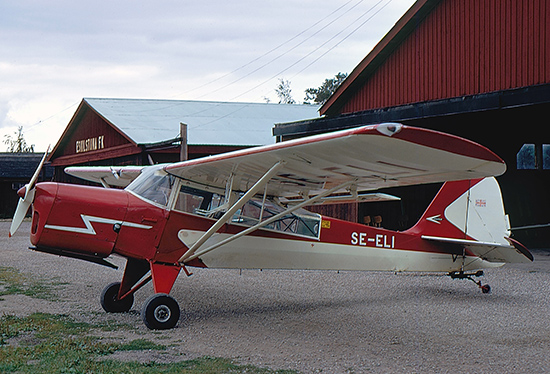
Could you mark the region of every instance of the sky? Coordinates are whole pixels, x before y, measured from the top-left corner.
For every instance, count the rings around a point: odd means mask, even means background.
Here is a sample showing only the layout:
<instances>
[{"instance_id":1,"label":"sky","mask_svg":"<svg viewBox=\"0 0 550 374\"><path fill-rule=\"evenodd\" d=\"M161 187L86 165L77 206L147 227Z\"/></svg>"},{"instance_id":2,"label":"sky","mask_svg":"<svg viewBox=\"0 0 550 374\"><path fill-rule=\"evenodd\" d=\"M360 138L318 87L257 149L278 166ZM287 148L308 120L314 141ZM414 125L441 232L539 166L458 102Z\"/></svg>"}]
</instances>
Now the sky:
<instances>
[{"instance_id":1,"label":"sky","mask_svg":"<svg viewBox=\"0 0 550 374\"><path fill-rule=\"evenodd\" d=\"M306 88L318 88L325 79L333 77L340 72L349 74L412 5L415 0L302 0L298 1L216 0L191 1L179 0L98 0L92 1L58 0L0 0L0 152L6 151L5 134L13 136L19 126L23 126L24 139L39 152L44 152L49 145L55 146L83 97L224 101L239 102L279 102L275 90L280 80L289 81L293 98L299 103L303 102Z\"/></svg>"}]
</instances>

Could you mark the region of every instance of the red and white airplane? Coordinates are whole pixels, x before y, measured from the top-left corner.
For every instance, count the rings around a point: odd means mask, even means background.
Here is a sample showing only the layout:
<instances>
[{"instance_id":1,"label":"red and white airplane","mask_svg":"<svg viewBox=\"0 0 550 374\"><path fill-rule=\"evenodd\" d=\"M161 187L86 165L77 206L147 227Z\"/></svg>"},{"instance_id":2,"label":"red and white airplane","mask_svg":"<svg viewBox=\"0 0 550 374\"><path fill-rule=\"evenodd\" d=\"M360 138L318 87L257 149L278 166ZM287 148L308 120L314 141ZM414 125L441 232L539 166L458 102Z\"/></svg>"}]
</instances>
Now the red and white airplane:
<instances>
[{"instance_id":1,"label":"red and white airplane","mask_svg":"<svg viewBox=\"0 0 550 374\"><path fill-rule=\"evenodd\" d=\"M10 229L10 237L17 230L29 207L33 207L30 240L35 250L112 266L105 258L115 254L128 258L121 282L108 285L101 294L101 304L107 312L126 312L132 307L135 292L149 281L153 282L155 294L146 301L142 309L143 322L151 329L174 328L180 317L179 305L169 294L181 270L189 275L188 267L286 269L309 269L446 272L453 278L471 279L486 293L491 289L472 278L483 274L478 269L500 266L508 262L528 262L534 259L526 248L510 237L510 226L504 210L500 189L493 176L503 174L507 166L500 158L479 144L448 134L391 123L362 127L171 164L149 166L103 167L69 167L65 171L69 174L100 183L105 187L118 186L126 189L94 187L48 182L36 184L39 169L29 184L18 192L21 198ZM301 208L315 204L392 199L388 195L371 193L380 188L446 181L440 191L417 224L403 233L349 222L308 212Z\"/></svg>"}]
</instances>

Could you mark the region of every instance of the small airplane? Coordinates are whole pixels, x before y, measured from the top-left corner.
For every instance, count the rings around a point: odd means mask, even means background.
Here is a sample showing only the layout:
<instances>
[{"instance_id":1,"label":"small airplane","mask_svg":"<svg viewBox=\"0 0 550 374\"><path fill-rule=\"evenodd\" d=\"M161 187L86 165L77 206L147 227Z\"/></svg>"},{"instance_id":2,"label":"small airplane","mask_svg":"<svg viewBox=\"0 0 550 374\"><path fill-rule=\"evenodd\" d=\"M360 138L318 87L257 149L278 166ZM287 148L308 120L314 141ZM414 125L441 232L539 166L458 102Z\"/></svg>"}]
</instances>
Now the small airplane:
<instances>
[{"instance_id":1,"label":"small airplane","mask_svg":"<svg viewBox=\"0 0 550 374\"><path fill-rule=\"evenodd\" d=\"M107 286L101 293L100 303L106 312L125 312L131 309L136 291L152 280L155 292L143 305L141 317L149 329L167 329L175 327L180 317L180 306L169 294L180 272L190 275L189 268L296 269L446 272L453 278L472 280L486 293L491 287L473 279L484 274L481 269L501 266L505 263L533 261L533 256L525 247L510 237L510 225L505 213L500 189L494 177L507 170L504 161L485 147L465 139L439 132L392 123L361 127L175 163L146 166L68 167L64 172L112 188L94 187L50 182L36 183L45 155L29 184L18 191L20 199L10 230L11 237L32 205L32 215L30 239L34 250L115 267L106 258L115 254L127 259L122 280ZM322 216L302 209L310 205L362 201L392 200L396 197L375 192L380 188L446 182L415 226L402 232Z\"/></svg>"}]
</instances>

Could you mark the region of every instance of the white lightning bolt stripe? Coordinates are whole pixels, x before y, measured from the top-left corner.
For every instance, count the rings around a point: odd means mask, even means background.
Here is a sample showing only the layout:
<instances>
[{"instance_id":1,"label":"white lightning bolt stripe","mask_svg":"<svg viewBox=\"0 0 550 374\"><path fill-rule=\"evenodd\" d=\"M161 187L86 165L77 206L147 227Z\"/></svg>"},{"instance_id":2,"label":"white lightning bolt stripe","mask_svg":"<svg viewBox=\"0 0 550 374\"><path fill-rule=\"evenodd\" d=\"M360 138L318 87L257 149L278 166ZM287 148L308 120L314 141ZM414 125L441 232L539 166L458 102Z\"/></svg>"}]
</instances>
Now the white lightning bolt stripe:
<instances>
[{"instance_id":1,"label":"white lightning bolt stripe","mask_svg":"<svg viewBox=\"0 0 550 374\"><path fill-rule=\"evenodd\" d=\"M64 226L50 225L45 225L45 228L50 229L70 232L93 235L96 235L96 232L92 224L92 222L98 223L113 224L113 225L118 223L122 226L138 228L143 229L151 229L152 226L145 225L106 218L85 215L81 213L81 217L86 227L85 228L77 227Z\"/></svg>"}]
</instances>

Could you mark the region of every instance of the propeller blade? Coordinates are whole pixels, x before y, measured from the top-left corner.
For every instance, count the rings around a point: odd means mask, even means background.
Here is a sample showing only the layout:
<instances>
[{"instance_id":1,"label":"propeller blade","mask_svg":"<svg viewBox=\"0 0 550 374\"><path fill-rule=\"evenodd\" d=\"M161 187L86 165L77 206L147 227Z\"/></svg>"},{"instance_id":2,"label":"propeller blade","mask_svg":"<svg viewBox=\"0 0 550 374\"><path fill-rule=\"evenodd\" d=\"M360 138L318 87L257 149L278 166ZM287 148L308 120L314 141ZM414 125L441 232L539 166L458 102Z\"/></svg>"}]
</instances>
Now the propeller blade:
<instances>
[{"instance_id":1,"label":"propeller blade","mask_svg":"<svg viewBox=\"0 0 550 374\"><path fill-rule=\"evenodd\" d=\"M27 189L27 193L24 198L20 198L10 227L9 233L9 237L12 237L20 226L24 219L28 210L30 207L34 199L35 189L33 188L29 193Z\"/></svg>"},{"instance_id":2,"label":"propeller blade","mask_svg":"<svg viewBox=\"0 0 550 374\"><path fill-rule=\"evenodd\" d=\"M30 190L34 190L34 186L36 183L40 174L42 168L44 164L50 148L50 146L48 146L48 147L42 158L29 183L27 186L27 194L25 195L25 199Z\"/></svg>"},{"instance_id":3,"label":"propeller blade","mask_svg":"<svg viewBox=\"0 0 550 374\"><path fill-rule=\"evenodd\" d=\"M34 188L46 159L50 148L49 145L29 183L25 187L25 193L24 197L20 197L10 228L9 233L9 237L12 237L20 226L34 200L35 192L35 188Z\"/></svg>"}]
</instances>

